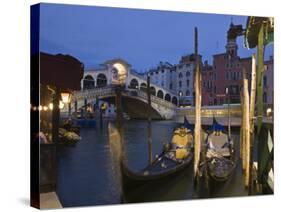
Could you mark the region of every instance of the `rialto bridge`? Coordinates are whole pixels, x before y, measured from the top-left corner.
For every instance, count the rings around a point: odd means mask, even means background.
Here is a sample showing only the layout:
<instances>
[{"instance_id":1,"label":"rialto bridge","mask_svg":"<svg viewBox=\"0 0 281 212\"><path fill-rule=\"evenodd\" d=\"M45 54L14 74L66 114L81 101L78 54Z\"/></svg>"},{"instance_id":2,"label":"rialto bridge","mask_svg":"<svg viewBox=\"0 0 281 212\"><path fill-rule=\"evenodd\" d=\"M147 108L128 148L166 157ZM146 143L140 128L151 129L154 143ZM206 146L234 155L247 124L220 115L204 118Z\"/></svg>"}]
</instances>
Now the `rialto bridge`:
<instances>
[{"instance_id":1,"label":"rialto bridge","mask_svg":"<svg viewBox=\"0 0 281 212\"><path fill-rule=\"evenodd\" d=\"M110 103L114 104L115 93L114 88L116 85L123 84L122 99L122 104L126 113L132 118L146 118L148 109L146 92L147 88L147 81L146 76L142 75L131 70L131 65L121 59L113 59L105 62L100 68L92 70L85 71L83 79L81 83L82 90L74 93L73 103L77 101L78 108L83 106L87 102L94 102L97 98ZM174 116L176 107L177 107L179 100L178 96L170 91L151 83L150 85L151 99L151 103L153 111L152 118L157 119L170 119Z\"/></svg>"}]
</instances>

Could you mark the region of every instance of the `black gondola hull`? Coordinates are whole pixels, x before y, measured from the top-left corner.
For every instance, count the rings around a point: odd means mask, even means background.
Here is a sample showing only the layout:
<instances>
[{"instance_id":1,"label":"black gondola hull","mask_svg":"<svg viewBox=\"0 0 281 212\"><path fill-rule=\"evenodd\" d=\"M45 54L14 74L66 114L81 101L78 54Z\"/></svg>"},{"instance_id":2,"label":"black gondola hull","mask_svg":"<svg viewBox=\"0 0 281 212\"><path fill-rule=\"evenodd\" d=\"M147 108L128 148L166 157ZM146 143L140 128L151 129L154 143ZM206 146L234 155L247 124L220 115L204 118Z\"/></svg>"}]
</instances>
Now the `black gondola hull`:
<instances>
[{"instance_id":1,"label":"black gondola hull","mask_svg":"<svg viewBox=\"0 0 281 212\"><path fill-rule=\"evenodd\" d=\"M128 193L137 189L141 187L147 187L151 188L163 184L168 181L173 179L177 176L178 176L186 170L186 169L191 163L193 159L193 155L191 152L190 155L180 164L175 165L174 167L158 173L148 174L146 175L142 173L144 172L135 172L129 169L123 162L121 163L122 179L122 188L124 193Z\"/></svg>"}]
</instances>

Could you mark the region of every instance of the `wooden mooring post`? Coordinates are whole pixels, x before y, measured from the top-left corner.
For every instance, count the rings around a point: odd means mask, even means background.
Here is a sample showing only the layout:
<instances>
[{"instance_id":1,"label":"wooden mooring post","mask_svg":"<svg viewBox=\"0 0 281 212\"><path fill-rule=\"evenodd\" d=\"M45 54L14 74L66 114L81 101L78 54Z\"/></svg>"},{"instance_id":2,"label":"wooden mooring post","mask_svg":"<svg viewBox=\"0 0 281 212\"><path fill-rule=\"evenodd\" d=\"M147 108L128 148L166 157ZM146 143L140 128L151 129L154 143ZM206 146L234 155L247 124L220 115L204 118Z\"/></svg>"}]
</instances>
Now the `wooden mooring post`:
<instances>
[{"instance_id":1,"label":"wooden mooring post","mask_svg":"<svg viewBox=\"0 0 281 212\"><path fill-rule=\"evenodd\" d=\"M199 64L198 55L198 30L196 26L194 31L195 39L195 58L196 62L195 73L195 117L194 141L194 179L198 181L199 173L199 168L201 152L201 76Z\"/></svg>"},{"instance_id":2,"label":"wooden mooring post","mask_svg":"<svg viewBox=\"0 0 281 212\"><path fill-rule=\"evenodd\" d=\"M116 123L117 129L119 133L120 137L121 148L122 148L121 154L123 154L124 143L123 138L124 138L123 133L123 116L122 99L122 88L119 84L115 89L115 95L116 113ZM99 112L101 113L102 111L100 110Z\"/></svg>"},{"instance_id":3,"label":"wooden mooring post","mask_svg":"<svg viewBox=\"0 0 281 212\"><path fill-rule=\"evenodd\" d=\"M242 135L242 146L241 144L242 150L242 162L242 166L244 174L244 186L248 189L248 193L252 195L252 179L253 149L255 123L254 119L255 111L256 86L256 59L254 54L252 57L251 86L250 88L251 94L249 98L248 80L246 77L246 71L247 70L243 69L243 95L242 118L242 131L241 129Z\"/></svg>"},{"instance_id":4,"label":"wooden mooring post","mask_svg":"<svg viewBox=\"0 0 281 212\"><path fill-rule=\"evenodd\" d=\"M250 141L249 150L249 173L249 177L248 194L251 195L253 191L253 147L255 136L255 110L256 90L256 56L254 55L252 55L252 64L251 83L251 90L250 109L249 115L250 127L250 138L249 143Z\"/></svg>"},{"instance_id":5,"label":"wooden mooring post","mask_svg":"<svg viewBox=\"0 0 281 212\"><path fill-rule=\"evenodd\" d=\"M147 93L148 109L147 113L148 121L147 130L148 136L147 134L148 138L148 155L149 159L148 157L149 164L152 164L153 157L152 156L152 141L151 124L151 100L150 83L150 77L148 74L147 79Z\"/></svg>"}]
</instances>

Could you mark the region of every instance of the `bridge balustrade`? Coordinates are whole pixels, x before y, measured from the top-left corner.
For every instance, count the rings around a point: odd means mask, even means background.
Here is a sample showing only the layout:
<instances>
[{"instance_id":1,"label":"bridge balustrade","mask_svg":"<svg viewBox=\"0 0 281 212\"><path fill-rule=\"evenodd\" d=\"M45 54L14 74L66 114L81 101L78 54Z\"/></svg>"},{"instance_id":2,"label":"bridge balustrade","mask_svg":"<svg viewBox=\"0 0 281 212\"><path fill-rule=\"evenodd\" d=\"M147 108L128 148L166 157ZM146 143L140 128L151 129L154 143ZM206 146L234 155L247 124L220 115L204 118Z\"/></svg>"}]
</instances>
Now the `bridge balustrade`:
<instances>
[{"instance_id":1,"label":"bridge balustrade","mask_svg":"<svg viewBox=\"0 0 281 212\"><path fill-rule=\"evenodd\" d=\"M108 87L97 88L74 92L74 99L79 100L87 98L92 98L108 96L113 96L115 95L115 91L114 86L106 86ZM141 99L147 100L147 96L146 92L136 89L129 89L129 90L122 91L123 95L127 95L129 96L143 98ZM167 108L173 109L177 108L175 107L177 106L172 103L160 98L156 96L151 95L151 100L152 102Z\"/></svg>"}]
</instances>

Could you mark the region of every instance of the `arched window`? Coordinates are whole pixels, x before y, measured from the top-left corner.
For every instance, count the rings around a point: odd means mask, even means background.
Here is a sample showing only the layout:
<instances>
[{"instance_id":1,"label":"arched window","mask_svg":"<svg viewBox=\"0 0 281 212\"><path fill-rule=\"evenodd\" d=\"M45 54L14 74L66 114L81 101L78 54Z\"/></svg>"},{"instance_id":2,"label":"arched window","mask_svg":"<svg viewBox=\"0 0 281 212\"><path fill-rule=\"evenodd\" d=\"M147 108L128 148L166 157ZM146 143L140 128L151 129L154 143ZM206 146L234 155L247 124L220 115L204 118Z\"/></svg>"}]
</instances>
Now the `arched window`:
<instances>
[{"instance_id":1,"label":"arched window","mask_svg":"<svg viewBox=\"0 0 281 212\"><path fill-rule=\"evenodd\" d=\"M170 94L167 93L165 96L165 100L170 102L171 101L171 97Z\"/></svg>"},{"instance_id":2,"label":"arched window","mask_svg":"<svg viewBox=\"0 0 281 212\"><path fill-rule=\"evenodd\" d=\"M90 75L89 75L85 76L85 77L83 81L83 90L93 89L95 86L95 82L94 78Z\"/></svg>"},{"instance_id":3,"label":"arched window","mask_svg":"<svg viewBox=\"0 0 281 212\"><path fill-rule=\"evenodd\" d=\"M190 96L190 91L188 90L186 90L186 96Z\"/></svg>"},{"instance_id":4,"label":"arched window","mask_svg":"<svg viewBox=\"0 0 281 212\"><path fill-rule=\"evenodd\" d=\"M157 95L157 97L161 98L162 100L164 95L164 94L162 90L158 90Z\"/></svg>"},{"instance_id":5,"label":"arched window","mask_svg":"<svg viewBox=\"0 0 281 212\"><path fill-rule=\"evenodd\" d=\"M179 78L182 78L183 76L181 72L179 74Z\"/></svg>"},{"instance_id":6,"label":"arched window","mask_svg":"<svg viewBox=\"0 0 281 212\"><path fill-rule=\"evenodd\" d=\"M147 86L147 84L145 83L141 83L140 87L140 91L141 89L142 91L146 92Z\"/></svg>"},{"instance_id":7,"label":"arched window","mask_svg":"<svg viewBox=\"0 0 281 212\"><path fill-rule=\"evenodd\" d=\"M187 82L187 86L191 85L190 84L190 81L189 80L185 81Z\"/></svg>"},{"instance_id":8,"label":"arched window","mask_svg":"<svg viewBox=\"0 0 281 212\"><path fill-rule=\"evenodd\" d=\"M186 77L189 77L190 76L190 72L188 70L186 73Z\"/></svg>"},{"instance_id":9,"label":"arched window","mask_svg":"<svg viewBox=\"0 0 281 212\"><path fill-rule=\"evenodd\" d=\"M182 85L182 82L180 80L179 82L179 86L181 89Z\"/></svg>"},{"instance_id":10,"label":"arched window","mask_svg":"<svg viewBox=\"0 0 281 212\"><path fill-rule=\"evenodd\" d=\"M97 80L97 87L105 87L107 84L107 79L105 75L100 73L99 75L98 73Z\"/></svg>"},{"instance_id":11,"label":"arched window","mask_svg":"<svg viewBox=\"0 0 281 212\"><path fill-rule=\"evenodd\" d=\"M138 89L139 84L137 80L136 79L132 79L130 82L129 88L136 89Z\"/></svg>"}]
</instances>

